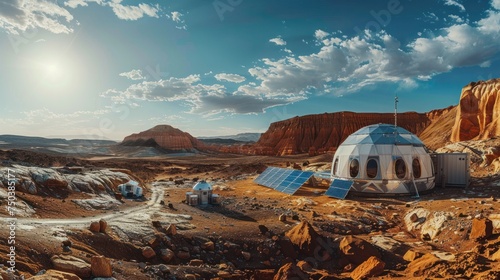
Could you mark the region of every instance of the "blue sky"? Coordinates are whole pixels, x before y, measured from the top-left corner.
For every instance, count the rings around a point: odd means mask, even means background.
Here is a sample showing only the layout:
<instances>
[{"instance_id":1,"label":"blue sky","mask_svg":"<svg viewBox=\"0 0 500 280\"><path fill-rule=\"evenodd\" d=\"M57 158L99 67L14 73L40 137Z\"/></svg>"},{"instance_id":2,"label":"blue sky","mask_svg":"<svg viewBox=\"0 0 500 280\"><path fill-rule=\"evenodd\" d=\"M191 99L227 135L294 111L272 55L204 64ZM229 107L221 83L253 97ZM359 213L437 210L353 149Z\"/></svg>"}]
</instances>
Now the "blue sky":
<instances>
[{"instance_id":1,"label":"blue sky","mask_svg":"<svg viewBox=\"0 0 500 280\"><path fill-rule=\"evenodd\" d=\"M461 88L470 82L498 77L500 62L500 0L451 0L429 1L394 0L373 1L223 0L172 0L154 1L96 0L0 0L0 134L73 137L82 135L119 140L129 134L145 130L158 124L169 124L197 136L229 135L244 132L264 132L272 122L302 115L341 111L370 112L392 112L395 93L399 96L398 110L424 112L458 104Z\"/></svg>"}]
</instances>

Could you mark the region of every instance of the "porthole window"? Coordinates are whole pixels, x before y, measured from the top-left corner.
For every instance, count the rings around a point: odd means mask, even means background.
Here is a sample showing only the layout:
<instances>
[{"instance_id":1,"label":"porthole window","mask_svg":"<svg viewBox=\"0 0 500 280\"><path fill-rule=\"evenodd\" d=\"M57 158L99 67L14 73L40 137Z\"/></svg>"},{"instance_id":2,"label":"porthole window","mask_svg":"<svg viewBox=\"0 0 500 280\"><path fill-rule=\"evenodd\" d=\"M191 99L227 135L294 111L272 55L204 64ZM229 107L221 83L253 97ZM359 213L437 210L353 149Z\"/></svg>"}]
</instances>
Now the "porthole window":
<instances>
[{"instance_id":1,"label":"porthole window","mask_svg":"<svg viewBox=\"0 0 500 280\"><path fill-rule=\"evenodd\" d=\"M376 159L372 158L373 159L369 159L366 166L366 170L368 178L373 178L377 177L378 171L378 163Z\"/></svg>"},{"instance_id":2,"label":"porthole window","mask_svg":"<svg viewBox=\"0 0 500 280\"><path fill-rule=\"evenodd\" d=\"M421 167L420 162L418 158L414 158L412 162L412 166L413 174L414 178L420 178L421 176Z\"/></svg>"},{"instance_id":3,"label":"porthole window","mask_svg":"<svg viewBox=\"0 0 500 280\"><path fill-rule=\"evenodd\" d=\"M395 171L397 178L402 179L406 176L406 165L403 159L400 158L395 161Z\"/></svg>"},{"instance_id":4,"label":"porthole window","mask_svg":"<svg viewBox=\"0 0 500 280\"><path fill-rule=\"evenodd\" d=\"M355 177L358 175L359 171L359 161L356 159L352 159L350 163L350 176L354 178Z\"/></svg>"},{"instance_id":5,"label":"porthole window","mask_svg":"<svg viewBox=\"0 0 500 280\"><path fill-rule=\"evenodd\" d=\"M337 157L334 162L333 173L333 175L336 175L337 173L338 167L338 163L339 159Z\"/></svg>"}]
</instances>

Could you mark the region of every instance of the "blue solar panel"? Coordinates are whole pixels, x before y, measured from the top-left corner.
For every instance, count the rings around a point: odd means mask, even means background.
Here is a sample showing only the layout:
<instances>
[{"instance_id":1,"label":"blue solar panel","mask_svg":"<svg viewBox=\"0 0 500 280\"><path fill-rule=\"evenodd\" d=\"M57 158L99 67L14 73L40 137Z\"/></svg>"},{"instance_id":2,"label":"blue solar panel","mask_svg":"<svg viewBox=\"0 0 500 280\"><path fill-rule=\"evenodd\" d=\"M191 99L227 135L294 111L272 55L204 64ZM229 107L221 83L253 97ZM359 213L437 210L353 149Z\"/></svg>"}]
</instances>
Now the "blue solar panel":
<instances>
[{"instance_id":1,"label":"blue solar panel","mask_svg":"<svg viewBox=\"0 0 500 280\"><path fill-rule=\"evenodd\" d=\"M274 189L278 191L293 195L314 173L309 171L304 172L299 170L287 169L280 168L274 167L269 167L254 180L258 184Z\"/></svg>"},{"instance_id":2,"label":"blue solar panel","mask_svg":"<svg viewBox=\"0 0 500 280\"><path fill-rule=\"evenodd\" d=\"M353 181L347 180L334 179L325 193L325 195L341 199L344 199L347 195L350 189L353 184Z\"/></svg>"}]
</instances>

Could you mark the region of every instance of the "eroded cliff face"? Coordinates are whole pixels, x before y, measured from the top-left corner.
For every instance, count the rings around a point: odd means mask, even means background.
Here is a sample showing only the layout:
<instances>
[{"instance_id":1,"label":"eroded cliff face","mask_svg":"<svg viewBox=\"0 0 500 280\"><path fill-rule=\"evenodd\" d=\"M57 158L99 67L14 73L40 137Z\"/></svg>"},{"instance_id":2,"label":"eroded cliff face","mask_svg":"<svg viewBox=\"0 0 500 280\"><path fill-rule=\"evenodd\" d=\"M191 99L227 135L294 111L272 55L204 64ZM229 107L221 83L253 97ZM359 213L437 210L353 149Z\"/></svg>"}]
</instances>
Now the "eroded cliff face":
<instances>
[{"instance_id":1,"label":"eroded cliff face","mask_svg":"<svg viewBox=\"0 0 500 280\"><path fill-rule=\"evenodd\" d=\"M365 113L343 112L337 112L335 113L328 113L298 117L278 122L272 123L267 131L261 137L254 147L255 154L278 155L288 155L302 153L308 153L311 155L320 154L329 151L333 151L351 134L361 128L368 125L380 123L394 123L394 113ZM418 135L436 118L442 113L438 111L433 111L429 113L406 112L398 114L398 125Z\"/></svg>"},{"instance_id":2,"label":"eroded cliff face","mask_svg":"<svg viewBox=\"0 0 500 280\"><path fill-rule=\"evenodd\" d=\"M158 125L148 130L125 137L122 144L131 145L135 144L140 145L147 143L151 145L151 139L155 141L160 147L167 150L176 151L189 151L200 148L204 145L200 141L191 136L190 134L168 125Z\"/></svg>"},{"instance_id":3,"label":"eroded cliff face","mask_svg":"<svg viewBox=\"0 0 500 280\"><path fill-rule=\"evenodd\" d=\"M491 79L493 80L474 82L469 84L462 89L457 115L450 139L455 142L462 141L480 139L487 139L500 134L500 79Z\"/></svg>"}]
</instances>

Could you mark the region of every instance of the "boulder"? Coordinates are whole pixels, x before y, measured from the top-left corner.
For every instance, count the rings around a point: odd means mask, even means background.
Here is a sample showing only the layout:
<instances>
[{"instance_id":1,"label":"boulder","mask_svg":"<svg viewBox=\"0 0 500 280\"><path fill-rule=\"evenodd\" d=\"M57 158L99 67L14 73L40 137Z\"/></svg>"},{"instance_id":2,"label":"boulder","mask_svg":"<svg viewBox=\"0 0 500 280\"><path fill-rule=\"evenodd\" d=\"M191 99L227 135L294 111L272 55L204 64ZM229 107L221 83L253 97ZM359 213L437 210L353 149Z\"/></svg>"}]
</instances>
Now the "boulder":
<instances>
[{"instance_id":1,"label":"boulder","mask_svg":"<svg viewBox=\"0 0 500 280\"><path fill-rule=\"evenodd\" d=\"M320 245L323 241L322 238L307 221L303 221L285 233L285 236L290 239L291 243L297 247L302 252L307 255L313 255L316 250L321 249Z\"/></svg>"},{"instance_id":2,"label":"boulder","mask_svg":"<svg viewBox=\"0 0 500 280\"><path fill-rule=\"evenodd\" d=\"M444 261L430 253L428 253L417 259L409 263L405 271L412 277L416 277L421 276L423 275L425 271L431 268L437 264L442 262Z\"/></svg>"},{"instance_id":3,"label":"boulder","mask_svg":"<svg viewBox=\"0 0 500 280\"><path fill-rule=\"evenodd\" d=\"M45 273L41 275L37 275L26 279L30 280L81 280L81 278L76 275L72 273L65 272L51 269L50 269L45 272Z\"/></svg>"},{"instance_id":4,"label":"boulder","mask_svg":"<svg viewBox=\"0 0 500 280\"><path fill-rule=\"evenodd\" d=\"M175 257L175 253L170 249L161 249L160 254L161 252L161 257L164 262L168 263Z\"/></svg>"},{"instance_id":5,"label":"boulder","mask_svg":"<svg viewBox=\"0 0 500 280\"><path fill-rule=\"evenodd\" d=\"M281 267L275 275L273 279L274 280L280 280L299 279L310 279L308 274L303 271L297 266L293 263L287 263Z\"/></svg>"},{"instance_id":6,"label":"boulder","mask_svg":"<svg viewBox=\"0 0 500 280\"><path fill-rule=\"evenodd\" d=\"M191 261L190 259L189 265L192 266L202 266L204 263L204 261L199 259L192 259Z\"/></svg>"},{"instance_id":7,"label":"boulder","mask_svg":"<svg viewBox=\"0 0 500 280\"><path fill-rule=\"evenodd\" d=\"M210 251L214 251L215 250L215 246L214 242L210 241L208 241L204 243L201 246L201 248L204 250Z\"/></svg>"},{"instance_id":8,"label":"boulder","mask_svg":"<svg viewBox=\"0 0 500 280\"><path fill-rule=\"evenodd\" d=\"M106 232L107 226L108 225L106 221L103 219L102 218L99 222L99 226L100 226L99 232L104 233Z\"/></svg>"},{"instance_id":9,"label":"boulder","mask_svg":"<svg viewBox=\"0 0 500 280\"><path fill-rule=\"evenodd\" d=\"M149 259L155 257L156 255L155 251L154 250L154 249L149 246L145 246L142 250L142 254L145 258Z\"/></svg>"},{"instance_id":10,"label":"boulder","mask_svg":"<svg viewBox=\"0 0 500 280\"><path fill-rule=\"evenodd\" d=\"M485 239L491 236L493 232L493 226L492 221L486 218L481 218L479 219L474 219L472 222L472 228L469 237L469 239L474 240Z\"/></svg>"},{"instance_id":11,"label":"boulder","mask_svg":"<svg viewBox=\"0 0 500 280\"><path fill-rule=\"evenodd\" d=\"M166 231L166 235L167 234L172 236L177 234L176 224L175 226L175 224L171 224L167 227Z\"/></svg>"},{"instance_id":12,"label":"boulder","mask_svg":"<svg viewBox=\"0 0 500 280\"><path fill-rule=\"evenodd\" d=\"M96 233L100 232L100 223L95 221L93 222L91 222L90 227L89 226L90 231Z\"/></svg>"},{"instance_id":13,"label":"boulder","mask_svg":"<svg viewBox=\"0 0 500 280\"><path fill-rule=\"evenodd\" d=\"M422 256L422 253L414 251L415 250L408 250L403 257L404 260L411 262L415 260Z\"/></svg>"},{"instance_id":14,"label":"boulder","mask_svg":"<svg viewBox=\"0 0 500 280\"><path fill-rule=\"evenodd\" d=\"M96 277L112 277L112 270L111 263L109 259L103 256L93 256L91 259L91 271L93 276Z\"/></svg>"},{"instance_id":15,"label":"boulder","mask_svg":"<svg viewBox=\"0 0 500 280\"><path fill-rule=\"evenodd\" d=\"M189 251L180 251L177 253L177 257L180 259L185 260L190 259L191 255L190 255Z\"/></svg>"},{"instance_id":16,"label":"boulder","mask_svg":"<svg viewBox=\"0 0 500 280\"><path fill-rule=\"evenodd\" d=\"M51 259L52 264L56 270L72 273L82 278L86 278L91 276L91 265L83 260L70 255L54 255Z\"/></svg>"},{"instance_id":17,"label":"boulder","mask_svg":"<svg viewBox=\"0 0 500 280\"><path fill-rule=\"evenodd\" d=\"M373 256L381 260L381 256L379 252L373 245L366 241L349 235L349 236L344 237L340 244L340 249L342 254L349 262L354 264L359 265L367 260Z\"/></svg>"},{"instance_id":18,"label":"boulder","mask_svg":"<svg viewBox=\"0 0 500 280\"><path fill-rule=\"evenodd\" d=\"M380 275L384 270L385 266L384 262L378 258L374 256L372 256L353 270L350 275L352 279L356 280L363 279Z\"/></svg>"}]
</instances>

